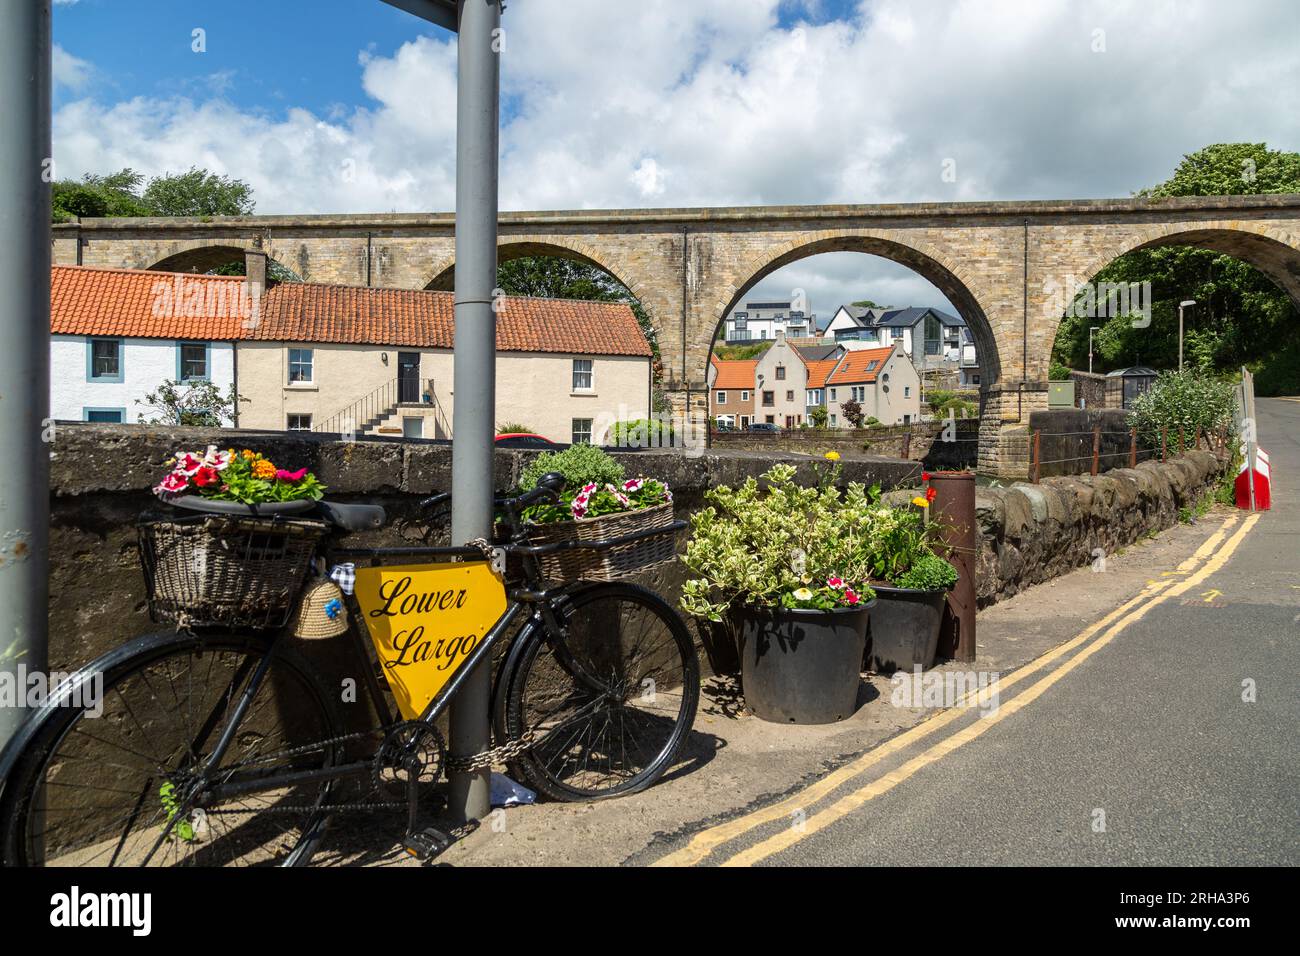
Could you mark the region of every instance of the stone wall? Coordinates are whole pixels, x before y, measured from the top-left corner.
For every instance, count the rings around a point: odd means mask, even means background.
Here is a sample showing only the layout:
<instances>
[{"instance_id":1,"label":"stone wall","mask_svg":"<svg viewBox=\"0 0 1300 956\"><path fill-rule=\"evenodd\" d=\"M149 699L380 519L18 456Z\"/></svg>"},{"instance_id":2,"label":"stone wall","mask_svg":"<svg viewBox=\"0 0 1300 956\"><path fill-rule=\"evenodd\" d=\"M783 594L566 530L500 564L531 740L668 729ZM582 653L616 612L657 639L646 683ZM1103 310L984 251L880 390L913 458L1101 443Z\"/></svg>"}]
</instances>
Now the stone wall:
<instances>
[{"instance_id":1,"label":"stone wall","mask_svg":"<svg viewBox=\"0 0 1300 956\"><path fill-rule=\"evenodd\" d=\"M774 432L716 432L710 437L713 448L752 451L782 451L820 457L833 449L846 459L867 457L906 458L933 470L975 467L980 422L973 418L955 421L954 441L942 441L945 422L930 422L860 429L791 429Z\"/></svg>"},{"instance_id":2,"label":"stone wall","mask_svg":"<svg viewBox=\"0 0 1300 956\"><path fill-rule=\"evenodd\" d=\"M1029 428L1031 439L1035 431L1039 431L1039 477L1086 474L1091 471L1095 427L1102 429L1098 456L1099 471L1128 466L1131 460L1131 432L1126 420L1127 413L1119 409L1055 409L1032 412L1029 417ZM1140 449L1138 461L1150 456Z\"/></svg>"},{"instance_id":3,"label":"stone wall","mask_svg":"<svg viewBox=\"0 0 1300 956\"><path fill-rule=\"evenodd\" d=\"M169 512L149 491L165 470L163 462L179 449L203 448L210 441L225 447L254 447L282 465L311 468L328 487L331 501L382 503L391 519L382 530L349 536L348 543L362 545L447 544L446 524L429 522L417 506L422 497L450 489L451 445L433 442L372 440L341 442L306 433L295 433L73 424L57 427L51 463L50 663L60 669L78 666L130 638L159 629L148 620L134 526L143 511ZM813 460L779 453L710 452L694 456L673 451L617 452L629 475L649 475L669 482L680 518L701 505L704 491L715 484L736 484L782 460L799 465L802 480L814 482ZM892 487L912 476L916 467L905 461L867 459L844 462L844 480ZM496 451L496 488L509 489L535 451ZM674 601L683 576L680 563L646 575L642 582Z\"/></svg>"},{"instance_id":4,"label":"stone wall","mask_svg":"<svg viewBox=\"0 0 1300 956\"><path fill-rule=\"evenodd\" d=\"M979 607L987 606L1031 586L1089 564L1139 540L1149 532L1171 527L1179 520L1179 508L1190 507L1215 486L1223 471L1222 462L1208 451L1188 451L1183 457L1165 462L1145 461L1133 469L1121 468L1097 476L1051 477L1036 485L1018 483L1009 487L981 487L976 492L976 513L980 534L977 591Z\"/></svg>"}]
</instances>

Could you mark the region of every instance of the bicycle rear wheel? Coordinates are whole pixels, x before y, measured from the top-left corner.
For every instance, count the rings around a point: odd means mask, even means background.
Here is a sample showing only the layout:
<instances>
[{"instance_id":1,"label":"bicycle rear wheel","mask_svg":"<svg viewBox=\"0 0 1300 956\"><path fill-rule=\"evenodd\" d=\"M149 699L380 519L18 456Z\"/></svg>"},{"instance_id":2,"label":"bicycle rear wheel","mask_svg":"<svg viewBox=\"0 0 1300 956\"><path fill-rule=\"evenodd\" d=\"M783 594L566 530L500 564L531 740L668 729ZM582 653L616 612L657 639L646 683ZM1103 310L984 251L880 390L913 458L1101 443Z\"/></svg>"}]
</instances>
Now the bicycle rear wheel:
<instances>
[{"instance_id":1,"label":"bicycle rear wheel","mask_svg":"<svg viewBox=\"0 0 1300 956\"><path fill-rule=\"evenodd\" d=\"M510 739L532 733L534 745L511 765L512 774L550 798L569 801L597 799L639 792L652 784L673 765L693 724L699 693L698 664L693 642L679 615L654 592L628 583L590 586L555 609L562 632L551 633L541 626L529 631L508 681L502 723Z\"/></svg>"},{"instance_id":2,"label":"bicycle rear wheel","mask_svg":"<svg viewBox=\"0 0 1300 956\"><path fill-rule=\"evenodd\" d=\"M266 672L218 767L200 770L230 722L235 705L273 646L268 639L232 635L159 634L137 641L132 653L113 652L86 668L103 672L102 695L74 706L57 706L35 716L44 721L15 763L0 797L0 857L5 865L135 866L298 865L308 862L322 835L327 815L320 809L332 785L320 782L258 792L220 802L204 802L202 788L236 772L268 775L327 766L335 761L335 747L326 742L342 733L334 702L312 666L289 647L276 647Z\"/></svg>"}]
</instances>

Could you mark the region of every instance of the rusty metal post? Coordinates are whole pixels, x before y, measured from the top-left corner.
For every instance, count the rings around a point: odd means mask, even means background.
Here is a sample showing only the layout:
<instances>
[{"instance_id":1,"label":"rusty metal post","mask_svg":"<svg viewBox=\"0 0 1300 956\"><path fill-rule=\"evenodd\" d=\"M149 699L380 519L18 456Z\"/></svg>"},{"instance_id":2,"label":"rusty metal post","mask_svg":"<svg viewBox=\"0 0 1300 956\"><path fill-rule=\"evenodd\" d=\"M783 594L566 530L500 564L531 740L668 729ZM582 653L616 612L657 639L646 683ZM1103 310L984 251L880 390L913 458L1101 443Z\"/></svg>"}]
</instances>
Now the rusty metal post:
<instances>
[{"instance_id":1,"label":"rusty metal post","mask_svg":"<svg viewBox=\"0 0 1300 956\"><path fill-rule=\"evenodd\" d=\"M956 567L959 577L953 589L948 593L938 646L938 655L962 662L973 662L976 658L976 593L975 580L978 552L978 528L975 515L975 474L968 471L945 471L931 474L930 485L935 491L931 512L940 529L940 541L946 558Z\"/></svg>"},{"instance_id":2,"label":"rusty metal post","mask_svg":"<svg viewBox=\"0 0 1300 956\"><path fill-rule=\"evenodd\" d=\"M1135 427L1130 430L1130 440L1129 463L1130 468L1136 467L1137 461L1137 431Z\"/></svg>"},{"instance_id":3,"label":"rusty metal post","mask_svg":"<svg viewBox=\"0 0 1300 956\"><path fill-rule=\"evenodd\" d=\"M1101 429L1099 425L1093 428L1093 443L1091 461L1091 476L1097 476L1099 469L1100 446L1101 440Z\"/></svg>"},{"instance_id":4,"label":"rusty metal post","mask_svg":"<svg viewBox=\"0 0 1300 956\"><path fill-rule=\"evenodd\" d=\"M1041 470L1040 466L1041 449L1041 429L1036 429L1033 434L1032 451L1032 467L1031 472L1033 484L1039 483Z\"/></svg>"},{"instance_id":5,"label":"rusty metal post","mask_svg":"<svg viewBox=\"0 0 1300 956\"><path fill-rule=\"evenodd\" d=\"M1180 425L1178 432L1178 453L1181 458L1185 451L1185 433L1184 426Z\"/></svg>"},{"instance_id":6,"label":"rusty metal post","mask_svg":"<svg viewBox=\"0 0 1300 956\"><path fill-rule=\"evenodd\" d=\"M1163 462L1167 459L1167 426L1162 426L1160 434L1161 445L1160 454L1160 461Z\"/></svg>"},{"instance_id":7,"label":"rusty metal post","mask_svg":"<svg viewBox=\"0 0 1300 956\"><path fill-rule=\"evenodd\" d=\"M910 459L911 432L906 430L903 434L901 457L903 459Z\"/></svg>"},{"instance_id":8,"label":"rusty metal post","mask_svg":"<svg viewBox=\"0 0 1300 956\"><path fill-rule=\"evenodd\" d=\"M1201 426L1197 425L1195 431L1194 442L1193 446L1195 450L1199 450L1199 446L1201 438Z\"/></svg>"}]
</instances>

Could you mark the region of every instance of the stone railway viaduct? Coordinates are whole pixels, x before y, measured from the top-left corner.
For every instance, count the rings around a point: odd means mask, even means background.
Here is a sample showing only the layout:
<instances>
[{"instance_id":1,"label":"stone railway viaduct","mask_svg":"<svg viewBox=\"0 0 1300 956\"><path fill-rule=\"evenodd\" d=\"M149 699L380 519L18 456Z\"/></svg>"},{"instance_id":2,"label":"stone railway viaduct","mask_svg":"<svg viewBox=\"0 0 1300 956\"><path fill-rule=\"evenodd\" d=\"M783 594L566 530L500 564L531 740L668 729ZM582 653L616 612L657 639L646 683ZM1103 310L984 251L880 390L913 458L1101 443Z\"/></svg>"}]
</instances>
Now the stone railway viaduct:
<instances>
[{"instance_id":1,"label":"stone railway viaduct","mask_svg":"<svg viewBox=\"0 0 1300 956\"><path fill-rule=\"evenodd\" d=\"M702 416L708 355L720 320L757 282L780 267L825 251L854 251L878 255L909 266L940 289L970 324L981 362L980 468L988 473L1024 477L1028 413L1045 405L1049 356L1065 302L1115 257L1138 248L1185 244L1233 255L1262 270L1300 306L1300 195L1111 200L507 212L500 216L499 254L502 261L526 255L559 255L596 265L617 278L641 301L656 328L669 396L678 410ZM307 281L379 287L451 289L454 275L454 216L441 214L263 216L199 219L93 219L54 226L53 254L55 263L202 273L258 247Z\"/></svg>"}]
</instances>

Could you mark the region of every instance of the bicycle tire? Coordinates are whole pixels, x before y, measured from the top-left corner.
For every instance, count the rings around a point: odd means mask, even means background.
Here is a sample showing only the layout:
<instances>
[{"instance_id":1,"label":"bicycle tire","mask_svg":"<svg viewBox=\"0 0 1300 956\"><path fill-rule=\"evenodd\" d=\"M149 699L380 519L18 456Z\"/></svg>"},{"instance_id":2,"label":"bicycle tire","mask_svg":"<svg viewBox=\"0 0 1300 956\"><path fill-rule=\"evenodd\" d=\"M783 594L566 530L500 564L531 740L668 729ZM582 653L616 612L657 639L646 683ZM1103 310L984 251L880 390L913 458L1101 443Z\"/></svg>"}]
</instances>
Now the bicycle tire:
<instances>
[{"instance_id":1,"label":"bicycle tire","mask_svg":"<svg viewBox=\"0 0 1300 956\"><path fill-rule=\"evenodd\" d=\"M56 786L76 786L67 779L77 772L69 769L70 757L57 768L58 781L46 773L80 723L94 720L87 707L60 706L53 700L30 718L38 727L13 761L0 796L0 863L6 866L28 866L51 862L35 855L49 849L44 845L37 851L30 829L34 808L40 820L49 813L48 801L38 801L35 794ZM83 669L83 673L103 670L102 717L113 718L107 703L115 691L143 736L144 728L123 689L136 679L149 688L148 669L176 658L208 655L208 677L215 668L218 655L229 654L259 660L271 650L273 639L227 633L198 635L166 632L135 640L132 653L111 652ZM310 742L329 740L341 734L342 722L332 696L312 663L281 640L264 683L239 728L248 735L255 732L252 720L264 692L276 681L282 689L291 680L309 695L291 706L303 705L319 713L321 734ZM328 819L326 810L304 811L293 846L272 848L272 862L287 866L305 866L318 848ZM101 784L136 768L117 762L88 767L85 775ZM278 814L261 814L251 811L246 822L231 815L235 828L252 830L252 839ZM216 837L180 862L201 865L216 855L211 849L223 837ZM150 775L139 792L142 805L153 801L156 779ZM133 814L107 866L116 862L136 820ZM78 861L71 852L64 857L75 865L105 865L102 860ZM317 807L327 799L332 783L320 784ZM226 717L205 735L209 741L218 737ZM326 746L324 760L333 761L337 754L332 746ZM142 847L148 840L149 823L140 829ZM124 753L139 752L120 743L109 742ZM92 804L87 812L109 811L103 804ZM184 706L178 696L174 712L178 718ZM182 740L191 737L190 728L181 728ZM284 700L276 700L276 710L285 709ZM226 692L226 707L236 695ZM189 716L193 716L193 699L189 700ZM174 841L178 845L187 841L178 836ZM82 788L105 791L103 786ZM223 835L231 833L222 823ZM188 683L193 690L193 672ZM114 729L111 720L105 728Z\"/></svg>"},{"instance_id":2,"label":"bicycle tire","mask_svg":"<svg viewBox=\"0 0 1300 956\"><path fill-rule=\"evenodd\" d=\"M586 586L554 606L565 634L555 635L539 624L520 637L525 643L513 657L516 663L505 677L506 694L502 694L497 726L512 740L530 730L537 733L541 724L530 709L539 685L569 682L568 691L595 698L595 690L561 664L554 644L565 641L563 652L577 656L589 676L604 665L591 663L592 648L576 647L575 621L579 631L585 615L588 627L601 627L618 611L618 644L624 645L629 612L643 611L660 626L666 666L661 673L678 683L676 712L670 729L663 725L674 694L673 687L652 685L655 704L647 709L650 718L640 722L644 730L650 724L657 742L636 771L608 787L583 786L576 773L566 773L578 759L570 755L559 761L556 752L564 743L554 727L543 731L530 749L509 764L511 775L549 798L562 801L588 801L636 793L654 784L674 763L692 727L699 696L699 669L694 643L681 617L657 593L631 583L612 583ZM619 673L615 664L610 673L620 686L606 685L607 698L618 697L619 730L626 733L628 716L626 705L632 694L642 690L641 702L645 702L643 673ZM613 777L613 755L611 747L607 764ZM626 738L622 741L623 763L627 764ZM597 741L592 739L588 751L596 750ZM668 705L660 706L660 690ZM550 674L541 674L542 667L549 667ZM553 733L555 744L547 745ZM613 642L605 641L601 651Z\"/></svg>"}]
</instances>

